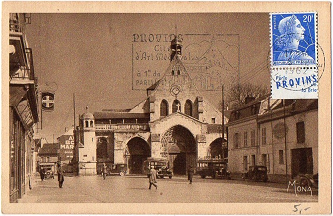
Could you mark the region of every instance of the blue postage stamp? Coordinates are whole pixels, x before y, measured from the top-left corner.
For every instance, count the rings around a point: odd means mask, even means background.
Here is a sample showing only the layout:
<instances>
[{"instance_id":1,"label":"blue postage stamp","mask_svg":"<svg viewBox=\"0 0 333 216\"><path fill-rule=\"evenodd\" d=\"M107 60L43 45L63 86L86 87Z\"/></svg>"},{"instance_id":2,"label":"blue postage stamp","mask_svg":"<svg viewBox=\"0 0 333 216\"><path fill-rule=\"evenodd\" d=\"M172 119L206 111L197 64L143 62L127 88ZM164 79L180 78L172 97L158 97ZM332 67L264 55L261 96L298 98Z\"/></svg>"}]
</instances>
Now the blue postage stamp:
<instances>
[{"instance_id":1,"label":"blue postage stamp","mask_svg":"<svg viewBox=\"0 0 333 216\"><path fill-rule=\"evenodd\" d=\"M271 90L273 99L303 99L318 98L318 58L317 54L318 50L317 33L317 12L298 12L296 13L270 13L271 59Z\"/></svg>"},{"instance_id":2,"label":"blue postage stamp","mask_svg":"<svg viewBox=\"0 0 333 216\"><path fill-rule=\"evenodd\" d=\"M317 62L317 37L316 33L317 15L315 12L306 12L302 13L270 13L271 19L271 62L272 66L277 66L281 65L285 66L298 65L315 66Z\"/></svg>"}]
</instances>

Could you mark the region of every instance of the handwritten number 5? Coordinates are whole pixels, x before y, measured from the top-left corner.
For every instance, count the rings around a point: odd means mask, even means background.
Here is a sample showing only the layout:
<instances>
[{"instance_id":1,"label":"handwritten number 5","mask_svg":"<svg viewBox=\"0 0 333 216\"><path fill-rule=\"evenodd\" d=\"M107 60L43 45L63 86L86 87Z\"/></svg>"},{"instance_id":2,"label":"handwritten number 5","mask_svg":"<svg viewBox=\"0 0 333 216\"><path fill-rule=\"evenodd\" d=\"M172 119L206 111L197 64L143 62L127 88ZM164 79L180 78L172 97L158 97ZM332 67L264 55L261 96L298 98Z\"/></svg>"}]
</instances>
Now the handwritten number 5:
<instances>
[{"instance_id":1,"label":"handwritten number 5","mask_svg":"<svg viewBox=\"0 0 333 216\"><path fill-rule=\"evenodd\" d=\"M297 204L299 205L294 205L295 210L292 211L297 212L299 210L296 208L302 204Z\"/></svg>"}]
</instances>

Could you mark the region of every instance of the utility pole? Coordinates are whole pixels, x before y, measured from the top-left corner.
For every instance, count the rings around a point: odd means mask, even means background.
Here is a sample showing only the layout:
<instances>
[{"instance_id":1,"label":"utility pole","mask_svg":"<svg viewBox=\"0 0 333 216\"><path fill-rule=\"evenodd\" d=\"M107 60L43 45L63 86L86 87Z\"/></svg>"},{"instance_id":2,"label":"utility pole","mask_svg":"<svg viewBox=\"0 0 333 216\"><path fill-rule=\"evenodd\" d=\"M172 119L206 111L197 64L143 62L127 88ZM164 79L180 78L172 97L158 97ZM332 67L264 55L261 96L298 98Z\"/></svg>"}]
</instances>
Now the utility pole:
<instances>
[{"instance_id":1,"label":"utility pole","mask_svg":"<svg viewBox=\"0 0 333 216\"><path fill-rule=\"evenodd\" d=\"M74 145L73 160L72 158L73 163L73 167L74 175L78 175L79 166L78 161L79 148L78 146L76 125L75 120L76 113L75 100L75 93L73 93L73 112L74 110L73 117L73 124L74 128L73 129L74 141Z\"/></svg>"},{"instance_id":2,"label":"utility pole","mask_svg":"<svg viewBox=\"0 0 333 216\"><path fill-rule=\"evenodd\" d=\"M283 118L284 122L284 140L285 144L284 142L285 146L285 159L286 167L285 165L286 172L285 170L287 180L288 178L288 172L287 157L288 156L287 151L287 138L286 123L286 113L285 108L286 104L285 103L285 99L282 99L283 105L284 114Z\"/></svg>"},{"instance_id":3,"label":"utility pole","mask_svg":"<svg viewBox=\"0 0 333 216\"><path fill-rule=\"evenodd\" d=\"M224 160L225 149L224 146L224 133L225 129L224 124L224 85L220 86L222 87L222 159Z\"/></svg>"},{"instance_id":4,"label":"utility pole","mask_svg":"<svg viewBox=\"0 0 333 216\"><path fill-rule=\"evenodd\" d=\"M74 110L74 114L73 119L74 117L73 121L74 119L74 131L76 129L75 116L76 115L75 112L75 93L73 93L73 104Z\"/></svg>"}]
</instances>

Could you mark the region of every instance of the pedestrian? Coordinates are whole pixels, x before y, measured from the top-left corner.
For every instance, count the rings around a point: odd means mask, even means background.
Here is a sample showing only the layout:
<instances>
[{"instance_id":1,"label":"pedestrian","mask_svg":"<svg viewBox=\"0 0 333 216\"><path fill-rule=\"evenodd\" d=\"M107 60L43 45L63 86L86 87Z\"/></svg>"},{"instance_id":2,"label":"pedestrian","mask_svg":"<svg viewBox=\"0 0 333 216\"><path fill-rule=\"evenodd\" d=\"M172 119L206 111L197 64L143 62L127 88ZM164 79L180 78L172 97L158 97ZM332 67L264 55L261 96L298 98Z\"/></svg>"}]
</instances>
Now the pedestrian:
<instances>
[{"instance_id":1,"label":"pedestrian","mask_svg":"<svg viewBox=\"0 0 333 216\"><path fill-rule=\"evenodd\" d=\"M40 171L39 170L41 180L43 181L45 177L45 172L44 168L41 168Z\"/></svg>"},{"instance_id":2,"label":"pedestrian","mask_svg":"<svg viewBox=\"0 0 333 216\"><path fill-rule=\"evenodd\" d=\"M191 182L188 184L192 184L193 174L194 174L194 170L191 164L188 169L188 180Z\"/></svg>"},{"instance_id":3,"label":"pedestrian","mask_svg":"<svg viewBox=\"0 0 333 216\"><path fill-rule=\"evenodd\" d=\"M105 163L103 163L103 172L102 170L103 179L105 180L107 173L107 167Z\"/></svg>"},{"instance_id":4,"label":"pedestrian","mask_svg":"<svg viewBox=\"0 0 333 216\"><path fill-rule=\"evenodd\" d=\"M58 166L58 171L57 169L58 173L58 176L59 188L62 188L64 180L63 170L59 161Z\"/></svg>"},{"instance_id":5,"label":"pedestrian","mask_svg":"<svg viewBox=\"0 0 333 216\"><path fill-rule=\"evenodd\" d=\"M157 184L156 177L157 173L155 169L152 167L151 166L149 173L149 190L150 190L152 185L154 185L157 190Z\"/></svg>"}]
</instances>

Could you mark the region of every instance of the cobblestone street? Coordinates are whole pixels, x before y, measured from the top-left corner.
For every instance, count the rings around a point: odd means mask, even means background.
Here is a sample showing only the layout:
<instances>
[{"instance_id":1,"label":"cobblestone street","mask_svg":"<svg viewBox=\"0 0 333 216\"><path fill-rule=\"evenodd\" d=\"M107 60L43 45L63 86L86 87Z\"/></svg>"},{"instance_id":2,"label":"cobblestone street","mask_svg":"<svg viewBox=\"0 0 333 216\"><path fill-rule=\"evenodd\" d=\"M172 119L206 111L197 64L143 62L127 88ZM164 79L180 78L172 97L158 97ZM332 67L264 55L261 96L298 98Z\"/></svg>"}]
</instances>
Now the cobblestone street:
<instances>
[{"instance_id":1,"label":"cobblestone street","mask_svg":"<svg viewBox=\"0 0 333 216\"><path fill-rule=\"evenodd\" d=\"M153 188L148 190L148 179L144 176L127 176L123 177L117 176L107 176L106 181L100 176L81 176L79 177L66 177L63 188L59 188L57 178L41 181L36 177L32 184L33 189L27 192L19 202L22 203L258 203L281 202L318 202L318 197L316 191L312 197L309 192L305 193L299 193L296 197L292 188L287 194L287 185L274 183L252 182L237 180L209 179L211 178L202 179L195 175L193 184L189 184L185 176L175 177L171 179L158 179L158 189Z\"/></svg>"}]
</instances>

